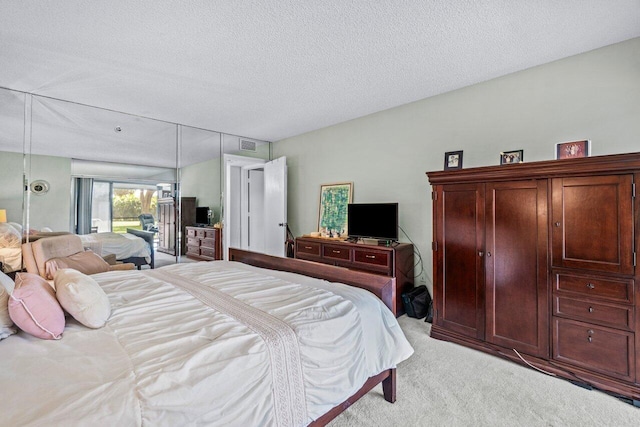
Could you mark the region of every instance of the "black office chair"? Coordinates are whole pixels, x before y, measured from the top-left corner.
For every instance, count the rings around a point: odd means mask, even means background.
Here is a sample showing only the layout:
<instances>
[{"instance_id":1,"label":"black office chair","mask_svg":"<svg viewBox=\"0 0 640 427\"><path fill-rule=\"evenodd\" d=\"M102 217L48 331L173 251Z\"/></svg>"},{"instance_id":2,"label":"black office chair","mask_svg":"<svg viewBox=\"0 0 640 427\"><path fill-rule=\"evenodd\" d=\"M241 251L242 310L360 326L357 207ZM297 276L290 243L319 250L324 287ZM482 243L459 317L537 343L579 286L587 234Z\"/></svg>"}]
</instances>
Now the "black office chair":
<instances>
[{"instance_id":1,"label":"black office chair","mask_svg":"<svg viewBox=\"0 0 640 427\"><path fill-rule=\"evenodd\" d=\"M146 231L154 232L158 232L158 228L155 225L155 220L152 214L146 213L138 216L143 230Z\"/></svg>"}]
</instances>

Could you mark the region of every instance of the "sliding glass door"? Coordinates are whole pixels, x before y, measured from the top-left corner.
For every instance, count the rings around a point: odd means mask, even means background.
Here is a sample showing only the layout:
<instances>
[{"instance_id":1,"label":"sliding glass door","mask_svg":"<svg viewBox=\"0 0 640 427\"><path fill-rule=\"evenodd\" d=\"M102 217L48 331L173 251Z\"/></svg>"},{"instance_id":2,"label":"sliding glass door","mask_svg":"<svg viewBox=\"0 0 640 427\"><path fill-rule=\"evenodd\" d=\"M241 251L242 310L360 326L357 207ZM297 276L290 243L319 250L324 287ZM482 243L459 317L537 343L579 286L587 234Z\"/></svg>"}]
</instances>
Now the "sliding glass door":
<instances>
[{"instance_id":1,"label":"sliding glass door","mask_svg":"<svg viewBox=\"0 0 640 427\"><path fill-rule=\"evenodd\" d=\"M92 232L112 232L112 222L111 183L107 182L93 181L92 204L92 210L91 225Z\"/></svg>"},{"instance_id":2,"label":"sliding glass door","mask_svg":"<svg viewBox=\"0 0 640 427\"><path fill-rule=\"evenodd\" d=\"M91 216L92 232L108 232L125 233L127 228L142 229L142 222L140 216L145 213L153 216L154 223L157 219L157 186L146 184L103 181L94 181L93 187Z\"/></svg>"}]
</instances>

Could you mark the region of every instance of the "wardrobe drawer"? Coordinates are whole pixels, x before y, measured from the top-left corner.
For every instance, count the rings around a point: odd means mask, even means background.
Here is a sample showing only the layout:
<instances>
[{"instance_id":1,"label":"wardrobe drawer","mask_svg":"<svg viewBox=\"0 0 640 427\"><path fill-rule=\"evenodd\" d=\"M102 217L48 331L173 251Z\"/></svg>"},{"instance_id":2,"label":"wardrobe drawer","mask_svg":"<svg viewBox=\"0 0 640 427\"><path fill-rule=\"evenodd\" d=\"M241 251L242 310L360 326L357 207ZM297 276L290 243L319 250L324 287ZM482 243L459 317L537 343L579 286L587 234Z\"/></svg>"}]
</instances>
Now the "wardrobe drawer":
<instances>
[{"instance_id":1,"label":"wardrobe drawer","mask_svg":"<svg viewBox=\"0 0 640 427\"><path fill-rule=\"evenodd\" d=\"M608 375L627 380L634 380L634 334L614 329L597 326L592 324L554 317L554 332L553 359L579 366Z\"/></svg>"},{"instance_id":2,"label":"wardrobe drawer","mask_svg":"<svg viewBox=\"0 0 640 427\"><path fill-rule=\"evenodd\" d=\"M335 246L329 245L324 245L323 248L322 254L324 258L328 258L333 259L350 261L350 249L346 247Z\"/></svg>"},{"instance_id":3,"label":"wardrobe drawer","mask_svg":"<svg viewBox=\"0 0 640 427\"><path fill-rule=\"evenodd\" d=\"M586 301L563 297L556 296L554 299L554 315L558 315L601 325L630 330L633 328L633 308L630 306L610 305L595 303L591 301Z\"/></svg>"},{"instance_id":4,"label":"wardrobe drawer","mask_svg":"<svg viewBox=\"0 0 640 427\"><path fill-rule=\"evenodd\" d=\"M631 303L633 300L633 291L634 281L631 279L612 279L600 277L576 275L561 273L555 274L555 287L558 292L568 292L584 296L600 298L614 301Z\"/></svg>"}]
</instances>

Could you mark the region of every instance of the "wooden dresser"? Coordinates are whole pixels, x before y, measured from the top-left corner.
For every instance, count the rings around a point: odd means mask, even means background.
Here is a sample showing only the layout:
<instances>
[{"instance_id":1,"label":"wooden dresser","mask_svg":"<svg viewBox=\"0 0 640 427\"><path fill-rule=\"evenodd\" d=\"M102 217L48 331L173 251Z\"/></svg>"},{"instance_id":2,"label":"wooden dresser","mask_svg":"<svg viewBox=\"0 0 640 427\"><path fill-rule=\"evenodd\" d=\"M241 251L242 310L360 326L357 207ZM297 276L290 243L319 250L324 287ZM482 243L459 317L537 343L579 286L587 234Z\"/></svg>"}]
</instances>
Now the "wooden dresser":
<instances>
[{"instance_id":1,"label":"wooden dresser","mask_svg":"<svg viewBox=\"0 0 640 427\"><path fill-rule=\"evenodd\" d=\"M187 241L187 248L186 255L190 258L202 260L222 260L222 246L221 229L209 227L194 227L188 226L186 227Z\"/></svg>"},{"instance_id":2,"label":"wooden dresser","mask_svg":"<svg viewBox=\"0 0 640 427\"><path fill-rule=\"evenodd\" d=\"M640 179L640 153L582 158L427 173L433 188L434 319L431 337L452 341L522 363L520 357L535 366L575 382L587 384L631 399L635 405L640 405L640 326L638 281L640 274L636 265L636 249L640 243L640 203L636 197L636 184Z\"/></svg>"},{"instance_id":3,"label":"wooden dresser","mask_svg":"<svg viewBox=\"0 0 640 427\"><path fill-rule=\"evenodd\" d=\"M412 244L401 243L390 246L380 246L351 243L339 240L307 237L298 237L296 241L295 258L339 266L396 278L395 303L396 309L394 313L398 316L404 313L401 294L413 288L414 274L414 250Z\"/></svg>"}]
</instances>

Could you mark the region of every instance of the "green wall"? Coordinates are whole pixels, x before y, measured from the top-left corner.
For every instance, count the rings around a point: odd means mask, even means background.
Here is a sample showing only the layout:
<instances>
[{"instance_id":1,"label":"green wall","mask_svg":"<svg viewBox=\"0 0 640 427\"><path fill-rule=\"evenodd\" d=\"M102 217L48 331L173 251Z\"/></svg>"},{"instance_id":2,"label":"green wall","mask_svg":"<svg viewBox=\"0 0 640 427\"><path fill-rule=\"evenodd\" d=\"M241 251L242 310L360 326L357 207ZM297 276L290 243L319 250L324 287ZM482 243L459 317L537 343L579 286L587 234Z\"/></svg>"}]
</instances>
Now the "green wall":
<instances>
[{"instance_id":1,"label":"green wall","mask_svg":"<svg viewBox=\"0 0 640 427\"><path fill-rule=\"evenodd\" d=\"M500 151L523 149L526 162L553 159L556 142L586 139L592 140L592 155L598 155L640 151L640 37L628 41L554 62L291 138L274 142L273 157L288 156L288 221L295 236L308 233L317 229L320 184L346 182L354 182L354 202L399 202L400 225L417 246L422 255L425 272L418 280L431 288L432 274L431 242L432 238L430 188L425 172L443 169L444 152L464 150L463 163L464 168L499 164ZM401 232L401 241L409 241Z\"/></svg>"},{"instance_id":2,"label":"green wall","mask_svg":"<svg viewBox=\"0 0 640 427\"><path fill-rule=\"evenodd\" d=\"M71 159L59 157L31 155L31 169L30 182L38 180L44 180L50 183L50 191L43 195L30 195L30 219L29 224L30 228L40 230L46 226L55 231L68 231L70 226L71 172Z\"/></svg>"},{"instance_id":3,"label":"green wall","mask_svg":"<svg viewBox=\"0 0 640 427\"><path fill-rule=\"evenodd\" d=\"M220 175L220 158L216 158L208 161L202 162L181 168L180 174L181 186L181 193L183 197L196 197L197 206L208 207L213 210L216 222L220 221L220 198L221 194Z\"/></svg>"}]
</instances>

